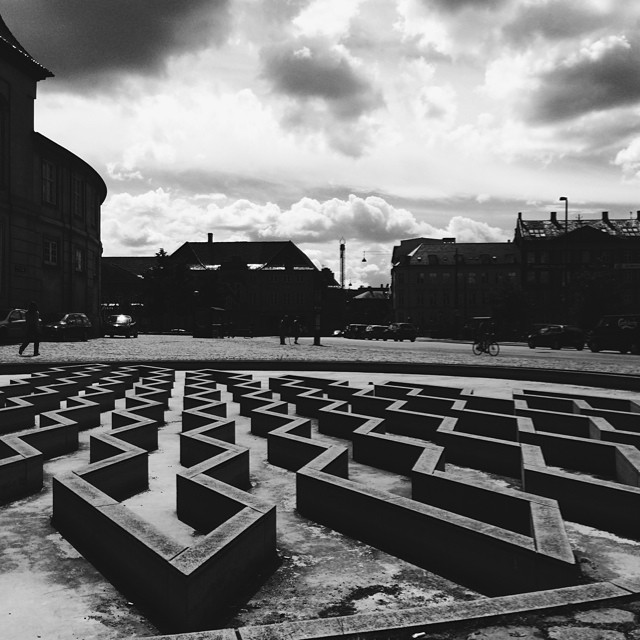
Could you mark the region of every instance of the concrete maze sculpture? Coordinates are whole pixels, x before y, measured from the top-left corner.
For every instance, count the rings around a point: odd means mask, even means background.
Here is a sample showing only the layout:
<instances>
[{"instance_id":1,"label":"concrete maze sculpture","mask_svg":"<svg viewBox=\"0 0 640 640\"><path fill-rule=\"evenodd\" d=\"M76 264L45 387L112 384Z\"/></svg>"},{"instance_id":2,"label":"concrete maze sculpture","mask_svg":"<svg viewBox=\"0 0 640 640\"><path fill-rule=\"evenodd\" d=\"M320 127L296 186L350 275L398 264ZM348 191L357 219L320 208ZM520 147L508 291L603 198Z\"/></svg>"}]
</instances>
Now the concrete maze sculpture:
<instances>
[{"instance_id":1,"label":"concrete maze sculpture","mask_svg":"<svg viewBox=\"0 0 640 640\"><path fill-rule=\"evenodd\" d=\"M630 400L521 390L508 399L478 396L470 389L388 381L361 389L343 380L287 375L270 378L266 389L250 375L207 369L185 372L179 471L176 478L178 518L204 535L191 546L180 544L124 507L120 501L148 488L148 454L158 448L158 434L174 387L175 370L146 366L80 365L48 369L0 388L0 503L4 504L42 489L45 460L78 449L78 431L99 426L103 412L111 412L111 430L90 436L90 460L84 468L53 478L53 526L161 628L173 632L222 627L233 604L249 596L278 566L275 506L250 494L249 450L235 444L235 425L219 392L223 385L249 421L252 434L267 438L268 463L296 473L296 509L303 516L491 597L567 588L584 582L565 531L564 518L640 539L640 406ZM349 480L350 454L354 461L400 474L411 479L411 499ZM520 479L522 490L471 485L447 472L448 463ZM344 445L329 444L312 435L316 424L318 433L344 440ZM125 398L125 409L114 409L117 398Z\"/></svg>"}]
</instances>

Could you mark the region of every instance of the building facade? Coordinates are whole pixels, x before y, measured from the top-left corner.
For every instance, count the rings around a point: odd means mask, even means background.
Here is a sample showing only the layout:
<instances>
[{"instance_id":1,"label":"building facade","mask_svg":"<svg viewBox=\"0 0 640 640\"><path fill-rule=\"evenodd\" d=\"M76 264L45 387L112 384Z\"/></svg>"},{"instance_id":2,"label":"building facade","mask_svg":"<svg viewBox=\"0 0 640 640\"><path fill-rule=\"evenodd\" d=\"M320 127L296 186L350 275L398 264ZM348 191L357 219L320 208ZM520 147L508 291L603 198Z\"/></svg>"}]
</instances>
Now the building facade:
<instances>
[{"instance_id":1,"label":"building facade","mask_svg":"<svg viewBox=\"0 0 640 640\"><path fill-rule=\"evenodd\" d=\"M612 219L607 211L596 219L580 218L559 220L556 213L552 212L548 220L526 220L519 213L514 242L520 251L522 268L521 273L522 287L530 301L532 322L562 322L591 327L602 314L640 313L640 211L622 219Z\"/></svg>"},{"instance_id":2,"label":"building facade","mask_svg":"<svg viewBox=\"0 0 640 640\"><path fill-rule=\"evenodd\" d=\"M417 325L421 333L435 337L460 336L472 317L496 315L507 300L513 299L520 277L518 248L512 243L457 243L454 238L434 239L428 238L406 240L394 248L392 260L392 292L395 320L399 322L412 322Z\"/></svg>"},{"instance_id":3,"label":"building facade","mask_svg":"<svg viewBox=\"0 0 640 640\"><path fill-rule=\"evenodd\" d=\"M280 320L285 316L298 318L308 334L327 331L336 312L334 294L339 287L330 270L318 268L292 241L256 242L214 242L210 233L207 242L186 242L172 254L160 253L142 274L144 291L142 297L138 289L139 281L134 278L111 280L124 270L136 274L131 258L103 257L105 277L103 289L112 297L103 303L143 302L148 329L165 331L177 328L194 331L194 319L212 317L215 324L225 324L227 333L278 334ZM148 259L138 258L140 266Z\"/></svg>"},{"instance_id":4,"label":"building facade","mask_svg":"<svg viewBox=\"0 0 640 640\"><path fill-rule=\"evenodd\" d=\"M53 75L27 53L0 18L0 305L1 309L24 308L32 300L37 302L42 312L84 312L97 320L100 300L100 207L106 196L106 186L99 174L83 160L53 141L34 131L34 106L37 83Z\"/></svg>"},{"instance_id":5,"label":"building facade","mask_svg":"<svg viewBox=\"0 0 640 640\"><path fill-rule=\"evenodd\" d=\"M582 218L559 220L557 214L552 212L547 220L526 220L519 213L513 243L457 243L454 238L416 238L402 241L393 251L392 287L395 321L414 321L423 333L435 336L463 337L474 317L492 316L503 329L503 336L512 335L521 337L534 323L554 323L575 324L585 329L591 329L602 315L640 313L640 211L622 219L614 219L605 211L599 219Z\"/></svg>"}]
</instances>

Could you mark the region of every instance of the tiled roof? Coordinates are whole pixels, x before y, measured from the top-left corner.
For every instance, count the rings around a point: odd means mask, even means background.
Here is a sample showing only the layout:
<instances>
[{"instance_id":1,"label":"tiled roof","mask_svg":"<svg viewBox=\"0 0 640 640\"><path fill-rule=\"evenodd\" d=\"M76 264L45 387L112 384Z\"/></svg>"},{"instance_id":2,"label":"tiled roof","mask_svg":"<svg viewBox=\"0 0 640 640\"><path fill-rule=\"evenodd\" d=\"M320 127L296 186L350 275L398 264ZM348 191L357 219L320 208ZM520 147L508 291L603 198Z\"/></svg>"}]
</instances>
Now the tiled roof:
<instances>
[{"instance_id":1,"label":"tiled roof","mask_svg":"<svg viewBox=\"0 0 640 640\"><path fill-rule=\"evenodd\" d=\"M569 234L585 228L589 228L616 237L624 238L633 237L640 238L640 220L634 218L630 219L569 219L567 223L567 230ZM518 227L521 237L527 239L547 239L562 236L565 232L565 223L564 219L548 220L518 220Z\"/></svg>"},{"instance_id":2,"label":"tiled roof","mask_svg":"<svg viewBox=\"0 0 640 640\"><path fill-rule=\"evenodd\" d=\"M439 244L421 244L406 256L404 264L417 265L424 265L435 264L450 265L455 264L457 255L458 261L465 264L482 263L498 263L502 264L515 262L519 249L512 243L456 243L448 242Z\"/></svg>"},{"instance_id":3,"label":"tiled roof","mask_svg":"<svg viewBox=\"0 0 640 640\"><path fill-rule=\"evenodd\" d=\"M11 58L17 63L25 65L38 80L53 76L54 74L34 59L19 42L11 32L0 15L0 55Z\"/></svg>"},{"instance_id":4,"label":"tiled roof","mask_svg":"<svg viewBox=\"0 0 640 640\"><path fill-rule=\"evenodd\" d=\"M317 269L311 261L295 244L290 241L254 242L247 241L243 242L188 242L177 250L172 256L179 252L190 250L196 263L203 267L217 267L223 264L238 261L246 264L251 268L263 268L285 266L300 267L312 269Z\"/></svg>"}]
</instances>

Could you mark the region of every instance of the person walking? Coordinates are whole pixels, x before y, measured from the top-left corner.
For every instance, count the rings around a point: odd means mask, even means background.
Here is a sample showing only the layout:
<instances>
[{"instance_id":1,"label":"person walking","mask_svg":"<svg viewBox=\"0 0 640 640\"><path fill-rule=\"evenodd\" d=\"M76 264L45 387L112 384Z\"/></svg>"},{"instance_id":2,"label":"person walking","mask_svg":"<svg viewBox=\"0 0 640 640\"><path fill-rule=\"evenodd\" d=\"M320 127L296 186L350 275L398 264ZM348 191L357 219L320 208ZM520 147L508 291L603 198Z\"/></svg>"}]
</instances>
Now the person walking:
<instances>
[{"instance_id":1,"label":"person walking","mask_svg":"<svg viewBox=\"0 0 640 640\"><path fill-rule=\"evenodd\" d=\"M34 348L33 356L39 356L40 324L40 317L38 307L36 303L32 301L29 304L25 316L26 323L25 328L25 339L19 349L19 355L23 355L24 351L32 341Z\"/></svg>"},{"instance_id":2,"label":"person walking","mask_svg":"<svg viewBox=\"0 0 640 640\"><path fill-rule=\"evenodd\" d=\"M290 327L289 323L289 319L286 314L281 320L279 329L280 333L280 344L282 345L286 344L286 338L289 334Z\"/></svg>"},{"instance_id":3,"label":"person walking","mask_svg":"<svg viewBox=\"0 0 640 640\"><path fill-rule=\"evenodd\" d=\"M301 332L301 326L300 321L298 317L295 317L292 324L292 335L294 339L294 344L299 344L298 340L300 336Z\"/></svg>"}]
</instances>

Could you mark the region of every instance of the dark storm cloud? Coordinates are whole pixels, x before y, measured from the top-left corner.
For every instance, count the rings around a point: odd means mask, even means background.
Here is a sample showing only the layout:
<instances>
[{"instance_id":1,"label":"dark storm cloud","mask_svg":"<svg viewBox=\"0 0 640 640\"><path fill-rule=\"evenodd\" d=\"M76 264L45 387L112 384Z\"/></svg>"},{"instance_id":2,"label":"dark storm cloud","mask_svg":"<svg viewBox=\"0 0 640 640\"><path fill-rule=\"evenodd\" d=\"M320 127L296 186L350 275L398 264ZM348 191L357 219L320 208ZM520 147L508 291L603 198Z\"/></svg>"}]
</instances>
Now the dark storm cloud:
<instances>
[{"instance_id":1,"label":"dark storm cloud","mask_svg":"<svg viewBox=\"0 0 640 640\"><path fill-rule=\"evenodd\" d=\"M596 12L579 0L575 1L559 0L554 0L543 4L530 4L520 6L518 12L513 21L505 26L503 31L506 37L512 42L519 45L526 43L537 37L549 40L561 40L585 34L607 25L611 17Z\"/></svg>"},{"instance_id":2,"label":"dark storm cloud","mask_svg":"<svg viewBox=\"0 0 640 640\"><path fill-rule=\"evenodd\" d=\"M601 43L601 51L596 44L587 52L581 52L580 56L572 60L567 60L557 66L552 70L539 76L540 86L532 97L528 114L530 121L538 123L551 123L571 119L593 112L607 110L640 102L640 40L629 42L623 39L617 39L608 43Z\"/></svg>"},{"instance_id":3,"label":"dark storm cloud","mask_svg":"<svg viewBox=\"0 0 640 640\"><path fill-rule=\"evenodd\" d=\"M121 72L140 74L159 72L170 55L204 48L212 42L222 42L227 35L230 19L230 0L0 0L0 12L11 30L31 55L48 68L62 81L71 81Z\"/></svg>"},{"instance_id":4,"label":"dark storm cloud","mask_svg":"<svg viewBox=\"0 0 640 640\"><path fill-rule=\"evenodd\" d=\"M320 42L290 43L270 47L263 52L263 74L277 92L303 101L309 99L319 99L325 102L335 117L341 120L353 120L383 104L381 95L363 75L357 72L346 57Z\"/></svg>"},{"instance_id":5,"label":"dark storm cloud","mask_svg":"<svg viewBox=\"0 0 640 640\"><path fill-rule=\"evenodd\" d=\"M423 5L429 9L434 8L446 13L456 13L467 8L485 10L492 10L506 4L506 0L422 0Z\"/></svg>"}]
</instances>

